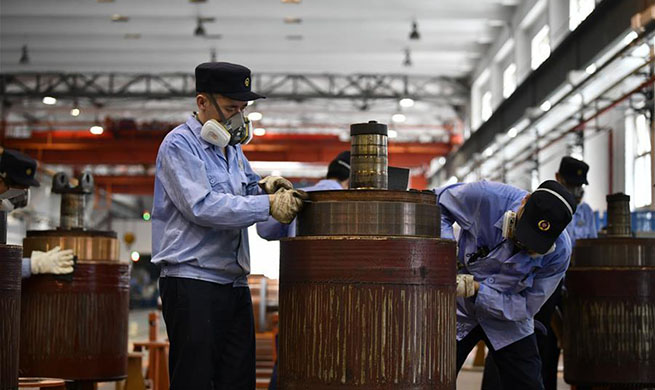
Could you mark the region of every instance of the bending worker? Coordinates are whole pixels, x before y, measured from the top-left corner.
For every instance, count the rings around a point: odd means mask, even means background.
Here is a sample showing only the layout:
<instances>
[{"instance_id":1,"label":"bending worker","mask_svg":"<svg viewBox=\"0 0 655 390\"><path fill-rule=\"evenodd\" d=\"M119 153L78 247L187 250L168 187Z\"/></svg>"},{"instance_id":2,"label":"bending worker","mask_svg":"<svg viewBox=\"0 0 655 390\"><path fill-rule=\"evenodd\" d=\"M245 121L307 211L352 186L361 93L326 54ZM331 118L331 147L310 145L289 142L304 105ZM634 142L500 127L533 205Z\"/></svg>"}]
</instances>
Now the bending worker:
<instances>
[{"instance_id":1,"label":"bending worker","mask_svg":"<svg viewBox=\"0 0 655 390\"><path fill-rule=\"evenodd\" d=\"M15 150L3 149L0 156L0 212L4 214L27 205L28 198L27 194L29 187L39 187L39 183L35 178L37 167L37 161ZM34 274L50 273L55 274L65 274L73 272L73 249L63 250L58 246L46 252L33 251L30 257L22 259L22 277L26 278ZM1 238L5 241L6 241L6 237ZM7 217L3 215L3 220Z\"/></svg>"},{"instance_id":2,"label":"bending worker","mask_svg":"<svg viewBox=\"0 0 655 390\"><path fill-rule=\"evenodd\" d=\"M484 181L466 184L457 184L436 190L442 215L442 237L452 237L452 224L457 223L461 228L458 243L458 252L457 345L457 371L459 372L468 354L481 339L485 342L497 365L503 387L509 389L542 390L541 362L534 332L534 316L558 285L568 267L571 251L570 241L565 229L575 211L575 198L562 186L553 180L542 183L532 194L508 185Z\"/></svg>"},{"instance_id":3,"label":"bending worker","mask_svg":"<svg viewBox=\"0 0 655 390\"><path fill-rule=\"evenodd\" d=\"M348 189L350 180L350 151L344 151L331 161L328 167L328 171L325 179L321 180L313 186L302 188L304 192ZM284 224L277 221L273 218L269 218L267 221L258 223L257 228L258 235L267 240L278 240L285 237L295 237L296 233L296 228L295 221L289 224Z\"/></svg>"},{"instance_id":4,"label":"bending worker","mask_svg":"<svg viewBox=\"0 0 655 390\"><path fill-rule=\"evenodd\" d=\"M248 102L264 97L251 91L251 74L248 68L235 64L216 62L201 64L195 69L198 112L166 135L157 154L152 223L152 262L161 266L160 288L164 318L170 343L170 381L172 390L247 389L255 389L255 342L252 303L247 281L250 265L247 226L264 221L271 215L280 222L290 223L302 206L301 196L286 179L279 177L260 178L252 169L241 148L252 136L250 125L243 112Z\"/></svg>"}]
</instances>

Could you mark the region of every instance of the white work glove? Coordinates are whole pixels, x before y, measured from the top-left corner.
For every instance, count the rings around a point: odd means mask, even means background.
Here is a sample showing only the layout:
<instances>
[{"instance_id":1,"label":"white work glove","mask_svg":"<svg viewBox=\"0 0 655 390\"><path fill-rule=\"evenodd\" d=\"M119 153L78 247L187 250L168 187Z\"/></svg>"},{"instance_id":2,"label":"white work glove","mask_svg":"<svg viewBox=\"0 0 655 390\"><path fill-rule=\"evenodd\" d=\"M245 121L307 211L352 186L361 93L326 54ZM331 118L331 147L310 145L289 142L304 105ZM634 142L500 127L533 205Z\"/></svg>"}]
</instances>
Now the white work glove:
<instances>
[{"instance_id":1,"label":"white work glove","mask_svg":"<svg viewBox=\"0 0 655 390\"><path fill-rule=\"evenodd\" d=\"M283 189L292 190L293 186L291 182L284 178L279 176L268 176L258 181L259 186L268 194L272 194L276 193L279 189Z\"/></svg>"},{"instance_id":2,"label":"white work glove","mask_svg":"<svg viewBox=\"0 0 655 390\"><path fill-rule=\"evenodd\" d=\"M74 255L72 249L63 250L58 246L47 252L33 251L31 257L31 274L42 274L46 273L57 274L65 274L73 272L73 259Z\"/></svg>"},{"instance_id":3,"label":"white work glove","mask_svg":"<svg viewBox=\"0 0 655 390\"><path fill-rule=\"evenodd\" d=\"M456 296L465 298L470 297L476 294L476 283L474 279L473 275L463 274L458 274L456 277L457 285L456 292Z\"/></svg>"},{"instance_id":4,"label":"white work glove","mask_svg":"<svg viewBox=\"0 0 655 390\"><path fill-rule=\"evenodd\" d=\"M281 189L275 193L270 195L270 214L278 221L282 223L287 224L293 221L297 214L302 208L303 205L302 200L307 198L306 192L302 191L285 189Z\"/></svg>"}]
</instances>

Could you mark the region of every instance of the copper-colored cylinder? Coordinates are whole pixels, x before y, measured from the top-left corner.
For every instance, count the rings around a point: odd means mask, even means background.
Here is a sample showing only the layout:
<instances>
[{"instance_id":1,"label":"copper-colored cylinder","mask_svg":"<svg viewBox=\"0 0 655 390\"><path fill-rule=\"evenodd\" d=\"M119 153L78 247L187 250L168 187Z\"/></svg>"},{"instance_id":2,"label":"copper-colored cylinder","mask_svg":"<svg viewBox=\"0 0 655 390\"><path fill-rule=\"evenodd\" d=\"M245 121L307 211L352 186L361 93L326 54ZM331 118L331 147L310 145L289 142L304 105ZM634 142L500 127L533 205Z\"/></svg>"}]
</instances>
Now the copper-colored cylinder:
<instances>
[{"instance_id":1,"label":"copper-colored cylinder","mask_svg":"<svg viewBox=\"0 0 655 390\"><path fill-rule=\"evenodd\" d=\"M280 389L455 389L455 243L449 240L416 238L300 237L281 241L279 379Z\"/></svg>"},{"instance_id":2,"label":"copper-colored cylinder","mask_svg":"<svg viewBox=\"0 0 655 390\"><path fill-rule=\"evenodd\" d=\"M47 376L79 381L104 381L123 379L127 374L127 333L129 306L129 264L120 262L118 258L118 244L115 232L58 230L42 232L28 232L24 244L26 253L36 250L45 251L57 245L75 250L79 257L72 278L53 275L36 275L26 280L23 285L21 309L20 368L21 375L34 377Z\"/></svg>"},{"instance_id":3,"label":"copper-colored cylinder","mask_svg":"<svg viewBox=\"0 0 655 390\"><path fill-rule=\"evenodd\" d=\"M655 240L642 238L607 237L602 239L577 239L572 266L567 272L564 317L564 376L567 383L578 385L601 386L632 386L639 389L655 385Z\"/></svg>"},{"instance_id":4,"label":"copper-colored cylinder","mask_svg":"<svg viewBox=\"0 0 655 390\"><path fill-rule=\"evenodd\" d=\"M606 196L607 204L607 235L617 237L630 237L631 233L630 196L622 193L614 193Z\"/></svg>"},{"instance_id":5,"label":"copper-colored cylinder","mask_svg":"<svg viewBox=\"0 0 655 390\"><path fill-rule=\"evenodd\" d=\"M351 158L350 163L351 167L350 188L355 189L388 189L388 162L387 139L387 125L371 121L367 123L360 123L351 125Z\"/></svg>"},{"instance_id":6,"label":"copper-colored cylinder","mask_svg":"<svg viewBox=\"0 0 655 390\"><path fill-rule=\"evenodd\" d=\"M13 245L0 245L0 390L13 390L18 388L18 370L20 327L21 270L22 254L22 247Z\"/></svg>"}]
</instances>

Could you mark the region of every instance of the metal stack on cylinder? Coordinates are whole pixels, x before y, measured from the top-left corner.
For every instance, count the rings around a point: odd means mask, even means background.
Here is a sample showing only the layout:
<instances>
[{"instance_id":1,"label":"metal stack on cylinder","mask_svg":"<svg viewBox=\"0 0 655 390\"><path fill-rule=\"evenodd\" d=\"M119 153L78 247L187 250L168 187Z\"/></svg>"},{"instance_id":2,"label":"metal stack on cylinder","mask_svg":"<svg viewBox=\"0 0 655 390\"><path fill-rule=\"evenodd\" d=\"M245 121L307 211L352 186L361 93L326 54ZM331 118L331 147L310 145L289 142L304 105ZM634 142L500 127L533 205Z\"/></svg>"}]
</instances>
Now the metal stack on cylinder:
<instances>
[{"instance_id":1,"label":"metal stack on cylinder","mask_svg":"<svg viewBox=\"0 0 655 390\"><path fill-rule=\"evenodd\" d=\"M564 374L566 382L580 386L607 386L636 389L655 386L655 239L632 238L629 203L629 196L621 193L607 196L608 210L607 237L577 240L571 265L565 280L567 290L564 317L565 321Z\"/></svg>"},{"instance_id":2,"label":"metal stack on cylinder","mask_svg":"<svg viewBox=\"0 0 655 390\"><path fill-rule=\"evenodd\" d=\"M75 187L69 186L69 179L64 173L54 176L52 192L62 195L60 227L55 230L41 231L28 231L24 243L24 252L27 257L35 250L46 251L58 246L64 249L73 249L77 258L74 271L71 275L35 275L24 281L22 291L20 349L20 376L58 377L73 381L77 388L93 388L93 382L125 379L127 368L127 335L129 300L129 262L119 260L119 244L114 231L85 230L84 225L85 196L93 192L93 178L87 173L78 178L79 184Z\"/></svg>"},{"instance_id":3,"label":"metal stack on cylinder","mask_svg":"<svg viewBox=\"0 0 655 390\"><path fill-rule=\"evenodd\" d=\"M431 192L387 190L387 125L370 122L351 125L351 186L349 190L311 192L297 220L297 237L281 240L280 292L279 389L455 389L455 242L440 239L440 214L436 196Z\"/></svg>"}]
</instances>

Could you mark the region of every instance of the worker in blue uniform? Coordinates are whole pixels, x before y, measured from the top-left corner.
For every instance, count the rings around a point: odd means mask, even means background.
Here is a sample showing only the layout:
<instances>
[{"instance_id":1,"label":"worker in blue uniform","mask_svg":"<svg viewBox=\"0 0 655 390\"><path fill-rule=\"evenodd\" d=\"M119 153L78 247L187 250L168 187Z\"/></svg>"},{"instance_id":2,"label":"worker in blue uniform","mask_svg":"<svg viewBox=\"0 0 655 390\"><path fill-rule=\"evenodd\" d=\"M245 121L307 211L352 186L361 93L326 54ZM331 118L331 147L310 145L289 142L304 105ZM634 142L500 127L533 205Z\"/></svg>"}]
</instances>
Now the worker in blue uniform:
<instances>
[{"instance_id":1,"label":"worker in blue uniform","mask_svg":"<svg viewBox=\"0 0 655 390\"><path fill-rule=\"evenodd\" d=\"M243 112L248 102L264 97L251 91L251 74L248 68L231 63L214 62L201 64L195 69L198 111L185 122L167 134L157 154L152 221L152 262L161 266L160 288L164 318L170 343L169 367L171 389L213 390L218 389L255 389L255 348L254 325L251 297L247 282L250 265L247 227L272 216L282 223L290 223L302 206L302 193L293 189L290 182L280 176L261 179L252 169L241 148L252 136L250 125Z\"/></svg>"},{"instance_id":2,"label":"worker in blue uniform","mask_svg":"<svg viewBox=\"0 0 655 390\"><path fill-rule=\"evenodd\" d=\"M350 151L344 151L337 156L329 165L326 177L315 184L301 189L305 192L348 189L350 180ZM257 231L259 236L267 240L277 240L287 237L295 237L296 233L296 228L295 221L289 224L284 224L277 221L273 218L270 218L264 222L257 223Z\"/></svg>"},{"instance_id":3,"label":"worker in blue uniform","mask_svg":"<svg viewBox=\"0 0 655 390\"><path fill-rule=\"evenodd\" d=\"M331 161L328 167L326 178L311 186L301 189L306 192L348 189L350 180L350 151L344 151ZM295 221L289 224L283 224L270 217L267 221L258 223L257 228L258 235L267 240L277 240L287 237L294 237L296 234L296 228ZM277 389L277 361L275 363L269 386L269 390ZM276 344L275 348L277 348L277 339Z\"/></svg>"},{"instance_id":4,"label":"worker in blue uniform","mask_svg":"<svg viewBox=\"0 0 655 390\"><path fill-rule=\"evenodd\" d=\"M532 193L504 184L483 181L465 184L460 183L435 190L441 210L442 237L454 239L452 226L455 222L462 228L458 239L457 322L457 371L459 371L469 353L480 340L484 341L497 364L502 386L507 389L543 389L540 359L536 341L534 316L559 284L569 264L571 251L570 241L565 230L575 211L575 199L564 187L551 179L543 183Z\"/></svg>"},{"instance_id":5,"label":"worker in blue uniform","mask_svg":"<svg viewBox=\"0 0 655 390\"><path fill-rule=\"evenodd\" d=\"M567 225L566 230L571 241L571 247L574 248L576 240L582 238L597 238L596 224L594 215L589 205L581 200L584 194L583 186L588 185L587 176L590 167L582 161L568 156L562 158L555 179L574 196L577 206L571 222ZM561 297L562 281L557 288L535 316L536 320L543 325L543 331L536 333L538 346L542 363L542 374L545 390L557 390L557 374L559 358L561 351L557 333L552 326L552 319L555 314L559 315L563 311ZM485 368L482 386L482 390L495 390L502 389L496 368L492 357L488 357L485 363Z\"/></svg>"},{"instance_id":6,"label":"worker in blue uniform","mask_svg":"<svg viewBox=\"0 0 655 390\"><path fill-rule=\"evenodd\" d=\"M33 187L40 187L39 183L36 179L37 163L34 159L17 151L8 149L2 149L0 157L0 213L6 213L27 206L28 198L28 188ZM73 250L69 249L63 250L58 246L45 252L33 250L29 257L22 259L22 278L27 278L34 274L67 274L73 272L74 256ZM4 243L7 237L2 237Z\"/></svg>"}]
</instances>

